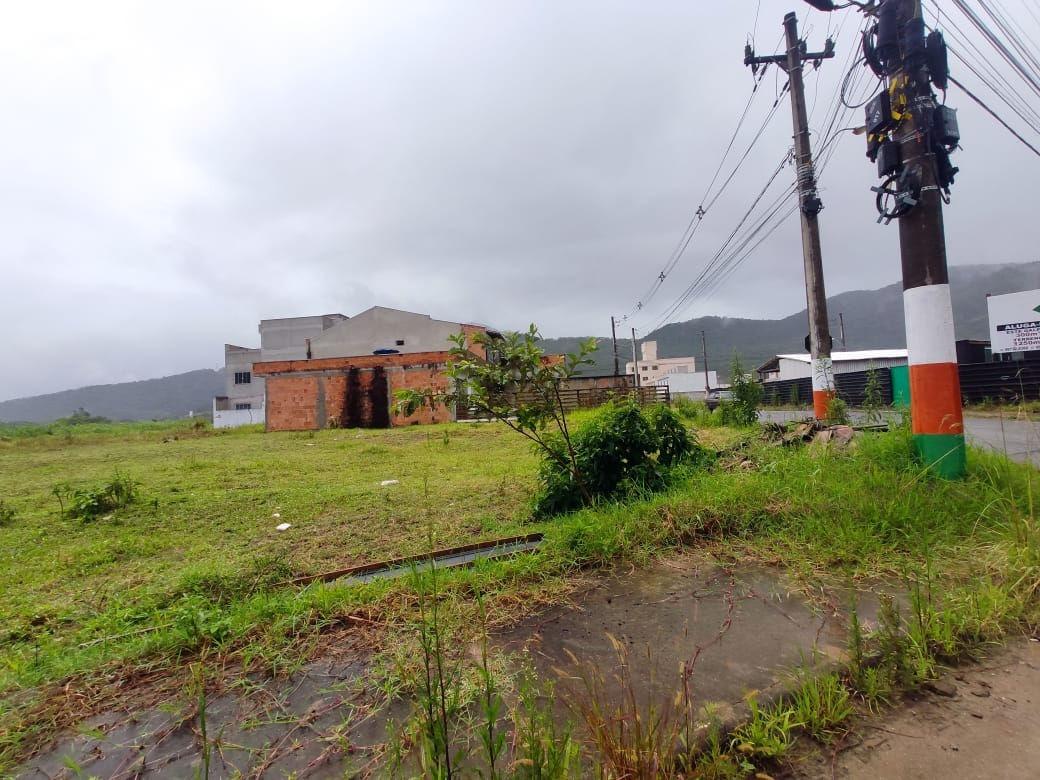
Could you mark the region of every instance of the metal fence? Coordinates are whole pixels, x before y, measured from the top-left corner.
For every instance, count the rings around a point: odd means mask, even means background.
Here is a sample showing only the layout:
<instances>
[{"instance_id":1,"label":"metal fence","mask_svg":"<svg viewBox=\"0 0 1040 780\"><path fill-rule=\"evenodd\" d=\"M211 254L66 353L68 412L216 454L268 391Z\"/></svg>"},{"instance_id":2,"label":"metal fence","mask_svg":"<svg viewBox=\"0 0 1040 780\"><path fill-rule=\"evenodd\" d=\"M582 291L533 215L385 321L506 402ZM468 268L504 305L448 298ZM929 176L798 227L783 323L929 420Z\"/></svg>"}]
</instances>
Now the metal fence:
<instances>
[{"instance_id":1,"label":"metal fence","mask_svg":"<svg viewBox=\"0 0 1040 780\"><path fill-rule=\"evenodd\" d=\"M792 404L799 405L809 405L812 401L812 378L795 379L767 382L763 383L763 404L768 406ZM854 406L862 405L865 401L866 389L871 371L855 372L835 374L836 394L848 404ZM889 405L893 400L891 372L887 367L874 369L879 386L882 404Z\"/></svg>"},{"instance_id":2,"label":"metal fence","mask_svg":"<svg viewBox=\"0 0 1040 780\"><path fill-rule=\"evenodd\" d=\"M958 366L962 399L965 404L990 401L1012 403L1022 400L1040 400L1040 361L1016 361L963 364ZM763 405L789 404L794 401L802 405L810 403L812 397L811 378L764 382ZM864 402L866 385L870 371L836 374L835 379L837 395L851 405L858 406ZM887 368L876 369L884 404L891 404L893 400L891 371Z\"/></svg>"},{"instance_id":3,"label":"metal fence","mask_svg":"<svg viewBox=\"0 0 1040 780\"><path fill-rule=\"evenodd\" d=\"M659 403L668 404L670 400L669 388L665 386L645 386L647 387L620 389L612 388L561 389L559 393L562 406L565 411L573 411L578 409L598 407L610 401L631 398L643 406ZM456 411L456 420L479 419L486 416L476 409L459 402ZM538 398L534 393L527 392L512 395L515 404L537 402Z\"/></svg>"},{"instance_id":4,"label":"metal fence","mask_svg":"<svg viewBox=\"0 0 1040 780\"><path fill-rule=\"evenodd\" d=\"M1018 361L1014 362L997 362L965 364L959 366L959 373L962 397L965 403L976 403L985 401L1016 402L1023 400L1037 400L1040 396L1040 361Z\"/></svg>"}]
</instances>

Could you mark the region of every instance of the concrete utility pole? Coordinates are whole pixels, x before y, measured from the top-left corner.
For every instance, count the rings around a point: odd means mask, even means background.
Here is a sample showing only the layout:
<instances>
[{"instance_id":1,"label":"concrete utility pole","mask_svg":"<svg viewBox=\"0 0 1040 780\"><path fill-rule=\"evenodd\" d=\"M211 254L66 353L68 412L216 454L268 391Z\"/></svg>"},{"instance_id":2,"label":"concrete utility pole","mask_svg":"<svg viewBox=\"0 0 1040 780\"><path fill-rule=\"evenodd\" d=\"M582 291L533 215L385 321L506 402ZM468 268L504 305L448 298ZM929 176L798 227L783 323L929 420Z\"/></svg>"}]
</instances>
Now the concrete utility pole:
<instances>
[{"instance_id":1,"label":"concrete utility pole","mask_svg":"<svg viewBox=\"0 0 1040 780\"><path fill-rule=\"evenodd\" d=\"M805 62L820 62L835 55L833 41L828 39L823 52L809 54L798 36L797 17L792 11L784 19L787 48L786 55L756 57L750 46L746 47L745 64L757 69L758 65L777 64L788 72L792 106L798 191L800 203L804 270L809 326L814 412L816 419L826 419L830 402L834 395L834 375L831 357L832 341L829 330L818 217L823 205L817 191L804 91L803 70Z\"/></svg>"},{"instance_id":2,"label":"concrete utility pole","mask_svg":"<svg viewBox=\"0 0 1040 780\"><path fill-rule=\"evenodd\" d=\"M906 108L891 137L900 147L902 165L919 175L920 191L915 205L898 218L904 295L904 305L910 381L912 431L916 447L924 463L946 478L958 478L966 472L966 462L963 420L951 295L947 264L941 194L937 162L931 140L938 105L933 94L924 58L917 54L926 48L921 0L886 0L883 5L898 4L897 22L904 46L888 77L898 102L904 95Z\"/></svg>"},{"instance_id":3,"label":"concrete utility pole","mask_svg":"<svg viewBox=\"0 0 1040 780\"><path fill-rule=\"evenodd\" d=\"M707 395L710 390L709 375L707 354L706 347L706 340L705 331L701 330L702 352L704 366L705 386L705 399L707 399Z\"/></svg>"},{"instance_id":4,"label":"concrete utility pole","mask_svg":"<svg viewBox=\"0 0 1040 780\"><path fill-rule=\"evenodd\" d=\"M618 346L616 332L616 321L614 316L611 316L612 345L613 349L614 369L614 377L619 376L619 361Z\"/></svg>"},{"instance_id":5,"label":"concrete utility pole","mask_svg":"<svg viewBox=\"0 0 1040 780\"><path fill-rule=\"evenodd\" d=\"M640 382L639 367L637 356L636 335L636 330L633 326L631 330L631 337L633 368L635 379L635 387L639 388L641 384Z\"/></svg>"},{"instance_id":6,"label":"concrete utility pole","mask_svg":"<svg viewBox=\"0 0 1040 780\"><path fill-rule=\"evenodd\" d=\"M845 327L844 322L843 313L839 312L840 333L840 337L842 345L842 350L847 352L847 347Z\"/></svg>"}]
</instances>

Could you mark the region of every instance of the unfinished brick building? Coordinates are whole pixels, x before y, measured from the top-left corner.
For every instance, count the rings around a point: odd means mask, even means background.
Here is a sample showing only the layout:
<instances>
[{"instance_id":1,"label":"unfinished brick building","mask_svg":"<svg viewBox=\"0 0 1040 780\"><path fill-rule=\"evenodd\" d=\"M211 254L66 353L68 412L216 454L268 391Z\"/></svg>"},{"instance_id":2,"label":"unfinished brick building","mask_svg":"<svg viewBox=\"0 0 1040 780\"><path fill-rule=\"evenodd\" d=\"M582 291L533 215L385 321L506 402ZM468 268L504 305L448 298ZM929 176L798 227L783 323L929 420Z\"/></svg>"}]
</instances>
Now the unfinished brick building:
<instances>
[{"instance_id":1,"label":"unfinished brick building","mask_svg":"<svg viewBox=\"0 0 1040 780\"><path fill-rule=\"evenodd\" d=\"M393 426L447 422L454 419L454 411L448 407L424 408L409 416L397 415L393 409L395 392L404 389L423 389L446 390L448 381L444 372L450 353L434 352L278 361L253 364L253 372L266 379L266 426L268 431L313 430L335 427L387 428Z\"/></svg>"}]
</instances>

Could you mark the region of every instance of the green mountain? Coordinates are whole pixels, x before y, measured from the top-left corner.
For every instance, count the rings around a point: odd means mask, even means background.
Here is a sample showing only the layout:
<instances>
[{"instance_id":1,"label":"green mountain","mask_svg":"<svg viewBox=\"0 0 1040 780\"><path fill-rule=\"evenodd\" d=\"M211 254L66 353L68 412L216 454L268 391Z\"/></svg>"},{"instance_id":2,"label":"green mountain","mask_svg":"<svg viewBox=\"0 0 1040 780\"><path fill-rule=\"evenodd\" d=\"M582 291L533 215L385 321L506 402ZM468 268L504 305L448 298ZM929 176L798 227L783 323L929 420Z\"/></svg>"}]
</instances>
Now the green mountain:
<instances>
[{"instance_id":1,"label":"green mountain","mask_svg":"<svg viewBox=\"0 0 1040 780\"><path fill-rule=\"evenodd\" d=\"M211 411L213 396L225 393L224 371L204 369L160 378L131 382L91 386L31 397L0 401L0 421L15 422L49 422L69 415L81 407L93 414L116 420L143 420L185 417L190 410L197 413Z\"/></svg>"},{"instance_id":2,"label":"green mountain","mask_svg":"<svg viewBox=\"0 0 1040 780\"><path fill-rule=\"evenodd\" d=\"M666 325L643 338L657 341L659 357L701 356L701 330L705 332L710 367L725 376L733 353L739 354L745 370L756 367L775 354L804 352L804 340L808 330L808 312L804 309L796 314L776 320L717 317L705 317ZM838 313L844 317L848 350L906 347L901 284L894 284L876 290L847 292L828 298L828 312L836 348L840 348ZM1040 261L1022 264L954 266L950 269L951 285L957 338L989 339L986 294L999 294L1040 288ZM585 373L608 374L614 372L610 338L599 338L594 365ZM541 346L549 353L572 352L578 347L580 336L544 339ZM619 339L618 346L622 372L632 353L630 339Z\"/></svg>"},{"instance_id":3,"label":"green mountain","mask_svg":"<svg viewBox=\"0 0 1040 780\"><path fill-rule=\"evenodd\" d=\"M0 421L46 422L69 415L78 408L116 420L132 420L173 418L210 410L213 396L224 393L223 370L200 370L151 380L95 386L0 402ZM803 342L808 328L806 310L779 320L707 317L667 325L644 337L658 342L659 357L701 356L700 332L705 330L710 367L725 377L732 354L739 354L746 369L755 367L777 353L804 352ZM950 270L957 338L988 338L988 319L985 296L1040 288L1040 261L1022 264L957 266ZM895 284L877 290L848 292L828 298L834 341L839 344L838 313L844 314L848 349L893 348L905 347L904 320L901 285ZM614 370L610 338L599 338L594 364L586 373L610 374ZM541 345L549 353L575 351L581 337L546 338ZM629 339L618 341L621 371L632 353Z\"/></svg>"}]
</instances>

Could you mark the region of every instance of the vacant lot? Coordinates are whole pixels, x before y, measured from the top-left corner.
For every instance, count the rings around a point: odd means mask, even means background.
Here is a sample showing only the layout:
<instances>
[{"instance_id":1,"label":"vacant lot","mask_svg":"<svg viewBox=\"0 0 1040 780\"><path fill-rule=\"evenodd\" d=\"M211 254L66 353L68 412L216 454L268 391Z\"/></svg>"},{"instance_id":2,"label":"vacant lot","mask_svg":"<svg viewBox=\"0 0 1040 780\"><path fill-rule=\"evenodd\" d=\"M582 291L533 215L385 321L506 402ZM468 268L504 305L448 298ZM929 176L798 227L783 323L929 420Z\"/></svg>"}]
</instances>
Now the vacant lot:
<instances>
[{"instance_id":1,"label":"vacant lot","mask_svg":"<svg viewBox=\"0 0 1040 780\"><path fill-rule=\"evenodd\" d=\"M526 504L533 484L534 456L521 438L506 435L496 426L460 425L381 431L332 430L312 434L216 433L180 428L125 434L25 439L0 445L0 494L14 509L17 517L2 530L4 564L0 589L0 628L5 645L45 633L51 638L93 638L92 624L115 605L132 610L135 604L151 603L202 582L218 583L251 571L256 577L275 569L281 576L319 571L428 550L430 532L436 545L445 546L516 532L526 517ZM93 520L62 517L53 488L63 482L74 488L105 484L118 472L139 484L137 502ZM280 523L292 524L285 533L275 530Z\"/></svg>"},{"instance_id":2,"label":"vacant lot","mask_svg":"<svg viewBox=\"0 0 1040 780\"><path fill-rule=\"evenodd\" d=\"M290 576L536 529L548 532L540 553L450 574L444 583L459 614L472 614L472 594L484 592L497 619L521 611L536 596L563 587L574 572L624 559L644 562L662 550L691 544L710 548L719 558L750 558L786 566L808 584L885 576L926 588L928 611L952 616L935 625L945 652L958 653L961 641L988 641L1035 619L1040 573L1040 536L1033 511L1037 488L1034 471L973 450L968 479L955 483L935 482L912 463L906 431L863 437L853 448L785 447L764 439L758 430L699 430L701 441L727 450L710 465L685 471L671 489L654 496L598 507L537 524L529 521L529 503L535 488L537 459L524 439L497 425L422 427L385 431L330 430L315 434L267 434L254 430L218 433L185 425L91 426L47 435L0 434L0 496L15 513L0 528L0 770L57 729L98 708L113 706L113 697L145 677L151 681L205 653L226 668L283 670L322 650L315 638L361 610L390 633L407 627L411 582L320 585L301 589L276 586ZM71 489L103 485L119 473L139 484L136 502L89 520L63 515L53 488L66 482Z\"/></svg>"}]
</instances>

